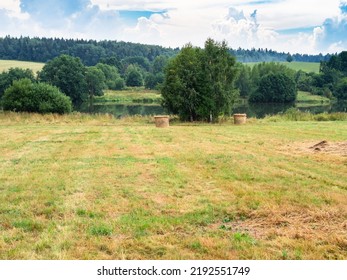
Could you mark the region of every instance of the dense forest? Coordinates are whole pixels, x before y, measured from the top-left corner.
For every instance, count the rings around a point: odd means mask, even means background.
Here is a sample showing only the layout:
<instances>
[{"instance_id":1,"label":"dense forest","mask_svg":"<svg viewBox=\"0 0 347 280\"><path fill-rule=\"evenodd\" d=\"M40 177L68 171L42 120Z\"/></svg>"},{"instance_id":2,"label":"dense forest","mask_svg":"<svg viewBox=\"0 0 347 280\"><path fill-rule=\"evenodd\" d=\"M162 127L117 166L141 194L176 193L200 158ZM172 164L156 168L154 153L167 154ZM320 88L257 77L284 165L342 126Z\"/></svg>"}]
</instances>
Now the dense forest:
<instances>
[{"instance_id":1,"label":"dense forest","mask_svg":"<svg viewBox=\"0 0 347 280\"><path fill-rule=\"evenodd\" d=\"M45 62L63 54L79 57L85 65L90 66L96 65L99 62L110 57L115 57L120 60L131 57L142 57L152 62L158 55L170 57L177 55L181 49L166 48L159 46L117 41L110 41L106 40L102 41L73 39L51 38L34 38L24 37L16 38L7 36L4 38L0 38L0 59L17 60L40 62ZM239 62L285 61L289 58L296 61L307 62L313 62L328 61L332 55L314 55L292 54L281 52L277 52L270 49L256 49L246 50L239 48L239 49L229 49L230 54L234 55Z\"/></svg>"}]
</instances>

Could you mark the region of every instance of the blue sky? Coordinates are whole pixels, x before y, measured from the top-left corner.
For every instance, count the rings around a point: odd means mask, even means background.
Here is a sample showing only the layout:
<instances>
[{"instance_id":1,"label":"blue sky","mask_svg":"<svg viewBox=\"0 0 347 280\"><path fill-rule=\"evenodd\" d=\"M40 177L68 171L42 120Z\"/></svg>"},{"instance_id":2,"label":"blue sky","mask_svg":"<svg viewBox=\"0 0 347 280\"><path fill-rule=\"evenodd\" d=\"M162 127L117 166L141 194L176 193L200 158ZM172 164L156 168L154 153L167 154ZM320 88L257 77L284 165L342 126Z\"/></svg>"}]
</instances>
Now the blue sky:
<instances>
[{"instance_id":1,"label":"blue sky","mask_svg":"<svg viewBox=\"0 0 347 280\"><path fill-rule=\"evenodd\" d=\"M80 38L101 40L105 39L127 41L175 47L180 47L189 42L200 47L209 36L217 40L226 40L231 48L265 48L294 53L317 53L338 52L347 49L347 0L252 0L248 1L240 0L196 0L190 1L174 0L132 0L2 0L0 4L0 36L26 36Z\"/></svg>"}]
</instances>

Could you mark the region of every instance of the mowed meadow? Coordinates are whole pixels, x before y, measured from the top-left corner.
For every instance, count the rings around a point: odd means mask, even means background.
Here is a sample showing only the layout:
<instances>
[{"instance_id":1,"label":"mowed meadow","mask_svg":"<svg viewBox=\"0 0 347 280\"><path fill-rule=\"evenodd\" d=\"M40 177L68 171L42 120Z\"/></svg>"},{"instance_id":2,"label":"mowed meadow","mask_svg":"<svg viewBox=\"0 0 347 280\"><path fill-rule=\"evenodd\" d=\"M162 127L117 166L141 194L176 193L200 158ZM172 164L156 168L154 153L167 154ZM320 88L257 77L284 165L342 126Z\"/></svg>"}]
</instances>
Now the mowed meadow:
<instances>
[{"instance_id":1,"label":"mowed meadow","mask_svg":"<svg viewBox=\"0 0 347 280\"><path fill-rule=\"evenodd\" d=\"M155 127L152 118L135 117L118 120L110 116L93 116L74 114L65 116L5 113L0 113L0 259L347 259L347 122L287 121L281 119L249 120L246 125L236 126L230 120L220 124L190 124L174 121L169 128L161 129Z\"/></svg>"},{"instance_id":2,"label":"mowed meadow","mask_svg":"<svg viewBox=\"0 0 347 280\"><path fill-rule=\"evenodd\" d=\"M31 69L35 75L38 71L41 71L44 65L44 63L32 62L23 61L9 60L0 60L0 73L7 71L11 68L14 68Z\"/></svg>"}]
</instances>

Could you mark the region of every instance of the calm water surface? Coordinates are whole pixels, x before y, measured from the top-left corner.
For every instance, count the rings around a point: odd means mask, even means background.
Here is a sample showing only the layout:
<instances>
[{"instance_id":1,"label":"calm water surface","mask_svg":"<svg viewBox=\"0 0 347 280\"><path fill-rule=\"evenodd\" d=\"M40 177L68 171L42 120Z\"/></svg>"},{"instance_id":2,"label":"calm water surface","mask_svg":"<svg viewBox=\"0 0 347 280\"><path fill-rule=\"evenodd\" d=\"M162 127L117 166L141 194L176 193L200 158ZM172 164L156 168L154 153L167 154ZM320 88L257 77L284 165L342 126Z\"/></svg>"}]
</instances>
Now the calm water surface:
<instances>
[{"instance_id":1,"label":"calm water surface","mask_svg":"<svg viewBox=\"0 0 347 280\"><path fill-rule=\"evenodd\" d=\"M347 102L341 102L337 103L310 106L307 103L304 107L293 104L248 104L248 103L236 105L232 113L246 113L248 117L253 117L262 118L268 115L273 115L285 112L287 110L294 107L300 109L298 110L307 111L316 114L326 112L330 113L333 112L347 112ZM106 113L111 114L118 118L126 116L139 115L145 116L150 115L155 115L168 114L167 110L162 107L158 104L114 104L110 105L104 104L95 104L91 106L84 104L79 110L83 112L96 113Z\"/></svg>"}]
</instances>

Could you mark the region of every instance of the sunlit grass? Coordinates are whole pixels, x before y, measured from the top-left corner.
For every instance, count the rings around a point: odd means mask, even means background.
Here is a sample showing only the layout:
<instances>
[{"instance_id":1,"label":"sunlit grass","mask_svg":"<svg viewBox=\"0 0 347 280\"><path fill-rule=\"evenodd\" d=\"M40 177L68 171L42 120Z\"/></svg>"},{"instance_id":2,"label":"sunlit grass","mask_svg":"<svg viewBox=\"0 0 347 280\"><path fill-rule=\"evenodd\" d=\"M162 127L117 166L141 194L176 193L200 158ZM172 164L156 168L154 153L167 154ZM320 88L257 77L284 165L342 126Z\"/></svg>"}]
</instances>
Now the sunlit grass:
<instances>
[{"instance_id":1,"label":"sunlit grass","mask_svg":"<svg viewBox=\"0 0 347 280\"><path fill-rule=\"evenodd\" d=\"M316 73L320 73L319 72L320 63L306 62L297 62L293 61L294 62L279 62L277 63L283 64L288 67L296 71L302 70L303 71L308 73L312 72ZM244 63L252 67L252 66L259 63L260 62L256 62L252 63Z\"/></svg>"},{"instance_id":2,"label":"sunlit grass","mask_svg":"<svg viewBox=\"0 0 347 280\"><path fill-rule=\"evenodd\" d=\"M316 95L310 94L312 93L302 91L298 91L297 102L312 103L322 104L323 103L329 103L330 101L331 100L323 96Z\"/></svg>"},{"instance_id":3,"label":"sunlit grass","mask_svg":"<svg viewBox=\"0 0 347 280\"><path fill-rule=\"evenodd\" d=\"M347 203L347 161L345 155L308 152L301 148L323 140L335 143L347 141L347 122L297 122L262 120L252 120L245 126L234 126L231 121L219 124L193 124L176 122L170 128L156 129L151 118L129 118L117 120L107 115L92 116L77 114L68 116L0 113L0 259L347 259Z\"/></svg>"},{"instance_id":4,"label":"sunlit grass","mask_svg":"<svg viewBox=\"0 0 347 280\"><path fill-rule=\"evenodd\" d=\"M44 65L44 63L30 62L25 61L7 60L0 60L0 73L8 70L11 68L17 68L15 67L26 69L30 69L32 70L34 74L39 71L41 71Z\"/></svg>"},{"instance_id":5,"label":"sunlit grass","mask_svg":"<svg viewBox=\"0 0 347 280\"><path fill-rule=\"evenodd\" d=\"M113 90L109 90L105 91L104 95L99 97L95 97L95 104L101 103L102 104L114 104L112 103L121 104L134 104L138 103L143 104L149 103L150 104L160 104L162 99L161 95L158 91L152 90L148 90L141 88L127 88L129 89L117 91Z\"/></svg>"}]
</instances>

